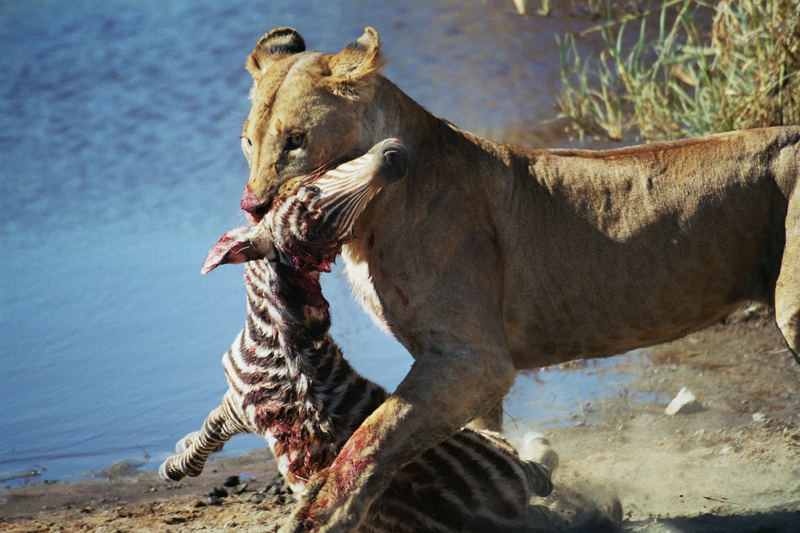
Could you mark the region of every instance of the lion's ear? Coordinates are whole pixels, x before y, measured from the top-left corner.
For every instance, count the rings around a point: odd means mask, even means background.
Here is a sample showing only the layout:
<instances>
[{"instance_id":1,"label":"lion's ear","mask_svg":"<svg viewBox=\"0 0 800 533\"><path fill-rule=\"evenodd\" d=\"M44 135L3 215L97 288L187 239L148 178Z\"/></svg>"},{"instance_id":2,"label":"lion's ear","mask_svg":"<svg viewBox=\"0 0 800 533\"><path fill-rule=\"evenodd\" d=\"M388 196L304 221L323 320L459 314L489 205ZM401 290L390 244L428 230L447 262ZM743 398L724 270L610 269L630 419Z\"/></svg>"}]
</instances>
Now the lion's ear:
<instances>
[{"instance_id":1,"label":"lion's ear","mask_svg":"<svg viewBox=\"0 0 800 533\"><path fill-rule=\"evenodd\" d=\"M257 81L262 76L269 64L288 55L302 52L306 49L304 40L293 28L285 27L273 29L265 35L257 42L253 51L247 58L245 67Z\"/></svg>"},{"instance_id":2,"label":"lion's ear","mask_svg":"<svg viewBox=\"0 0 800 533\"><path fill-rule=\"evenodd\" d=\"M358 98L364 88L368 86L374 75L384 64L380 52L380 41L377 31L371 27L366 27L363 35L348 45L339 53L330 57L329 66L330 76L328 80L329 86L334 93L349 98Z\"/></svg>"}]
</instances>

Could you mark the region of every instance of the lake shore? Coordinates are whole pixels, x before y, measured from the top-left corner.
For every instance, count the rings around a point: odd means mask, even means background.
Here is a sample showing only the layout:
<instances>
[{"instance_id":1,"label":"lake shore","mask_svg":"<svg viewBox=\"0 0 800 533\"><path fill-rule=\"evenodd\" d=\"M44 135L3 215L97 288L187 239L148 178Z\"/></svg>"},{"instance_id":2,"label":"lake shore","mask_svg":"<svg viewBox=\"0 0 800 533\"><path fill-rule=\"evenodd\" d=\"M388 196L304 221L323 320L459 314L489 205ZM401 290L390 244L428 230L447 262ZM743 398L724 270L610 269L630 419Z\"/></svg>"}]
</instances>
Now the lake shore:
<instances>
[{"instance_id":1,"label":"lake shore","mask_svg":"<svg viewBox=\"0 0 800 533\"><path fill-rule=\"evenodd\" d=\"M592 371L626 373L634 376L616 396L583 404L580 418L562 426L529 429L545 432L560 455L561 465L555 475L556 483L589 482L615 493L622 502L625 532L797 531L800 521L800 367L792 360L769 316L752 309L734 319L680 339L618 360L614 365ZM106 472L110 480L63 483L36 483L0 493L0 530L7 531L275 531L291 507L284 496L265 488L277 473L266 448L240 457L212 459L202 476L171 484L160 481L155 472L130 471L121 465ZM684 386L697 397L697 406L689 412L666 416L665 403L654 399L672 398ZM226 489L229 495L215 499L206 495L232 475L240 476L240 483ZM632 401L635 397L653 397L652 402ZM569 365L577 372L583 371L579 362Z\"/></svg>"}]
</instances>

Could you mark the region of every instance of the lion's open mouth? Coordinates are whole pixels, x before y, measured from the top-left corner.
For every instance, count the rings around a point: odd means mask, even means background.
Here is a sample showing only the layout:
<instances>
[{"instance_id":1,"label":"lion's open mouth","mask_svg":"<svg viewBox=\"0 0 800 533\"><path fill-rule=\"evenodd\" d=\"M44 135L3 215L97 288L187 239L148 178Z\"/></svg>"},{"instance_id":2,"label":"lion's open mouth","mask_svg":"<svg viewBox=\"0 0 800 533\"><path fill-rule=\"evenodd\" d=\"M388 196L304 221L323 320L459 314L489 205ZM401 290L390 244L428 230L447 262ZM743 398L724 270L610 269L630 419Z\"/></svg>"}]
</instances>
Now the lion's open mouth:
<instances>
[{"instance_id":1,"label":"lion's open mouth","mask_svg":"<svg viewBox=\"0 0 800 533\"><path fill-rule=\"evenodd\" d=\"M260 209L253 212L245 212L245 216L248 222L253 225L257 225L264 217L268 210L267 208L262 210Z\"/></svg>"}]
</instances>

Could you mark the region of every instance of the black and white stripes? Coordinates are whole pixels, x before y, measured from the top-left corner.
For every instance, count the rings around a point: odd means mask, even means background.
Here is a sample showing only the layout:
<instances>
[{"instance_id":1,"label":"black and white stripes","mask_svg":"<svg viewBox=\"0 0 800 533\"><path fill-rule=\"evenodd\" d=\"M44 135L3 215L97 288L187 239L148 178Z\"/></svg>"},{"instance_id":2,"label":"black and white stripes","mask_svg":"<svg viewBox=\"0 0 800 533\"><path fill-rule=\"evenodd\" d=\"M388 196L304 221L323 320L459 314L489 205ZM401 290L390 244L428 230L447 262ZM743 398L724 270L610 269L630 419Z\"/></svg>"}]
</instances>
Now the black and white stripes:
<instances>
[{"instance_id":1,"label":"black and white stripes","mask_svg":"<svg viewBox=\"0 0 800 533\"><path fill-rule=\"evenodd\" d=\"M355 218L379 189L374 178L385 166L374 163L373 151L302 186L294 196L281 199L256 228L238 228L227 233L210 253L204 271L224 262L246 261L247 323L221 361L230 387L219 406L210 413L201 430L187 435L160 468L161 477L172 480L199 475L210 453L218 450L236 433L257 432L266 438L281 472L294 491L302 493L310 477L330 465L352 432L389 396L385 390L354 372L329 334L330 316L319 285L319 267L324 268L349 236ZM431 531L500 531L526 529L531 495L547 496L552 489L549 472L554 465L522 460L511 445L496 433L463 429L400 470L380 497L373 504L362 530L376 532Z\"/></svg>"}]
</instances>

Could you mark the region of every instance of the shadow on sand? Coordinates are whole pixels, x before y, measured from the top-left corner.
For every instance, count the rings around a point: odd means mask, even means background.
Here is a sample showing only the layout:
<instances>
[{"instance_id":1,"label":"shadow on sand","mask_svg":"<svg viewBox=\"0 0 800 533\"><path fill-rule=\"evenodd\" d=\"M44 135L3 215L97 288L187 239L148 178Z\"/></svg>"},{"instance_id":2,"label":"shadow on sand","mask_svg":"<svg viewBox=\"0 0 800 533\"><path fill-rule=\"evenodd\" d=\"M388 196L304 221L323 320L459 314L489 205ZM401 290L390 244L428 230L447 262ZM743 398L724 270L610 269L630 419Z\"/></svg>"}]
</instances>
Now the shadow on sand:
<instances>
[{"instance_id":1,"label":"shadow on sand","mask_svg":"<svg viewBox=\"0 0 800 533\"><path fill-rule=\"evenodd\" d=\"M678 517L666 519L659 519L652 522L637 522L634 527L624 529L631 532L706 533L794 533L800 531L800 509L796 510L785 510L754 514L721 516L709 514L690 517Z\"/></svg>"}]
</instances>

